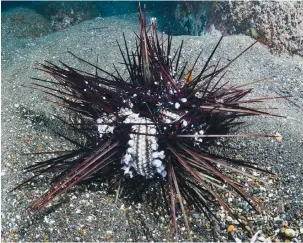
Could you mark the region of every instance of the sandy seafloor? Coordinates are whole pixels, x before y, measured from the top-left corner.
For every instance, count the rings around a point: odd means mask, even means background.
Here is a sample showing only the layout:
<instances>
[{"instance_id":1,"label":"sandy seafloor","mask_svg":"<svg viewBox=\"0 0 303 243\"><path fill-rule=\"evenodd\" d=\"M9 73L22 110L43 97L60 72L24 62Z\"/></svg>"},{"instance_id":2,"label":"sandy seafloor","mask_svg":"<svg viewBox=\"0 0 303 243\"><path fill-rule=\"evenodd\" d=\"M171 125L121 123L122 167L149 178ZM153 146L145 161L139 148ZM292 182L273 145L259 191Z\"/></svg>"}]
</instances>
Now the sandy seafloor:
<instances>
[{"instance_id":1,"label":"sandy seafloor","mask_svg":"<svg viewBox=\"0 0 303 243\"><path fill-rule=\"evenodd\" d=\"M135 204L128 210L119 210L124 198L119 201L119 206L114 203L114 195L106 195L105 190L96 185L78 187L63 196L67 200L57 207L49 207L39 214L26 210L29 203L48 188L49 178L44 176L29 186L10 192L25 177L22 173L22 168L40 159L33 156L25 156L20 153L69 149L70 144L52 133L43 126L43 116L59 115L65 112L45 101L46 95L21 86L32 82L31 77L47 77L33 68L35 63L47 60L58 63L59 59L70 65L85 68L67 53L68 49L88 61L95 62L98 53L99 63L105 69L112 70L112 63L122 61L116 42L123 43L122 31L130 42L134 43L134 31L138 31L137 15L128 15L87 21L61 32L53 33L37 39L2 39L2 114L2 166L1 170L2 192L1 204L2 208L1 218L2 222L1 236L3 241L149 241L172 241L172 231L168 217L159 211L150 209L147 202ZM278 132L284 137L281 143L270 139L232 139L224 141L234 148L233 156L240 155L247 159L268 167L280 175L280 180L264 185L255 195L264 198L264 204L276 212L272 218L257 214L251 211L247 213L254 232L260 229L267 232L279 229L279 219L284 220L292 228L298 231L302 227L303 199L303 164L303 57L286 55L272 55L265 46L258 43L233 64L227 77L234 84L242 84L265 77L274 76L270 81L253 85L254 90L253 97L266 97L284 95L294 96L290 100L296 103L300 108L285 99L272 100L263 105L267 107L276 107L274 113L292 118L290 119L260 117L246 118L248 126L243 127L240 132L247 132L265 134L274 134ZM202 37L180 36L173 38L174 48L184 39L184 59L189 58L192 63L200 49L204 49L202 60L205 60L220 37L209 36ZM224 38L215 57L222 57L222 61L232 58L254 41L249 36L230 36ZM210 230L202 215L190 210L189 215L195 241L212 241ZM179 219L180 223L180 240L184 241L188 240L187 233ZM226 229L220 224L222 230L217 229L220 234L219 240L226 240ZM236 209L243 210L242 205L236 204ZM202 65L201 59L196 66Z\"/></svg>"}]
</instances>

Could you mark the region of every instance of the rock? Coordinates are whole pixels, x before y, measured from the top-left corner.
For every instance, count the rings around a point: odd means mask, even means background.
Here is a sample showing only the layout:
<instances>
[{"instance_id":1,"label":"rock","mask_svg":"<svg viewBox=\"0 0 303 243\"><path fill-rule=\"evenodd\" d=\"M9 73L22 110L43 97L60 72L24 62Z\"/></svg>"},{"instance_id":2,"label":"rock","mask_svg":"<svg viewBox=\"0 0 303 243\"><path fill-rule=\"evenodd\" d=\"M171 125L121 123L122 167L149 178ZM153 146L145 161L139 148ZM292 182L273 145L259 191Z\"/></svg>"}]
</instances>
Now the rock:
<instances>
[{"instance_id":1,"label":"rock","mask_svg":"<svg viewBox=\"0 0 303 243\"><path fill-rule=\"evenodd\" d=\"M247 226L248 224L247 220L241 220L244 225Z\"/></svg>"},{"instance_id":2,"label":"rock","mask_svg":"<svg viewBox=\"0 0 303 243\"><path fill-rule=\"evenodd\" d=\"M232 23L232 31L236 32L246 30L252 37L263 41L263 44L275 50L275 52L279 53L283 52L298 53L302 54L301 42L302 38L300 30L302 29L302 7L298 2L294 1L274 3L269 1L264 1L257 3L253 1L229 1L230 15L226 15L227 6L224 7L225 13L216 13L219 15L218 19L224 18L226 19L231 18L235 21L225 21L225 29L229 24L229 22ZM274 10L276 14L270 15ZM279 133L275 133L276 137L280 135ZM216 28L220 30L219 26L215 25ZM291 17L287 14L291 12ZM292 35L292 39L288 37ZM276 138L279 142L281 140ZM249 25L250 29L247 28Z\"/></svg>"},{"instance_id":3,"label":"rock","mask_svg":"<svg viewBox=\"0 0 303 243\"><path fill-rule=\"evenodd\" d=\"M242 241L238 238L236 236L235 241L237 243L241 243Z\"/></svg>"},{"instance_id":4,"label":"rock","mask_svg":"<svg viewBox=\"0 0 303 243\"><path fill-rule=\"evenodd\" d=\"M251 231L252 230L250 226L246 225L245 228L247 231Z\"/></svg>"},{"instance_id":5,"label":"rock","mask_svg":"<svg viewBox=\"0 0 303 243\"><path fill-rule=\"evenodd\" d=\"M253 194L258 194L262 191L258 188L254 188L256 189L253 189Z\"/></svg>"},{"instance_id":6,"label":"rock","mask_svg":"<svg viewBox=\"0 0 303 243\"><path fill-rule=\"evenodd\" d=\"M261 235L258 239L259 241L264 242L265 240L266 239L262 236Z\"/></svg>"},{"instance_id":7,"label":"rock","mask_svg":"<svg viewBox=\"0 0 303 243\"><path fill-rule=\"evenodd\" d=\"M59 5L58 2L52 1L43 1L34 8L44 16L51 20L51 29L56 31L60 31L71 26L82 22L89 19L93 19L102 15L104 15L103 10L100 9L97 2L70 1L68 3L67 1ZM116 12L122 9L125 11L126 8L117 8L117 10L113 10L113 7L108 8L104 6L108 4L104 2L102 4L102 9L106 9L106 15L112 15L112 11Z\"/></svg>"},{"instance_id":8,"label":"rock","mask_svg":"<svg viewBox=\"0 0 303 243\"><path fill-rule=\"evenodd\" d=\"M248 204L249 206L248 202L247 202L243 200L242 202L242 206L244 210L247 210L248 208Z\"/></svg>"},{"instance_id":9,"label":"rock","mask_svg":"<svg viewBox=\"0 0 303 243\"><path fill-rule=\"evenodd\" d=\"M274 218L274 223L278 225L281 225L282 224L282 220L278 217Z\"/></svg>"},{"instance_id":10,"label":"rock","mask_svg":"<svg viewBox=\"0 0 303 243\"><path fill-rule=\"evenodd\" d=\"M272 226L271 228L270 226L267 222L267 224L265 224L263 232L267 235L269 234L273 234L272 230Z\"/></svg>"},{"instance_id":11,"label":"rock","mask_svg":"<svg viewBox=\"0 0 303 243\"><path fill-rule=\"evenodd\" d=\"M287 229L286 228L284 233L287 237L291 238L295 237L296 233L296 231L292 229L288 228Z\"/></svg>"},{"instance_id":12,"label":"rock","mask_svg":"<svg viewBox=\"0 0 303 243\"><path fill-rule=\"evenodd\" d=\"M284 205L285 211L288 211L291 207L291 205L287 203Z\"/></svg>"},{"instance_id":13,"label":"rock","mask_svg":"<svg viewBox=\"0 0 303 243\"><path fill-rule=\"evenodd\" d=\"M225 230L227 226L226 225L226 224L222 222L221 224L220 222L220 230Z\"/></svg>"},{"instance_id":14,"label":"rock","mask_svg":"<svg viewBox=\"0 0 303 243\"><path fill-rule=\"evenodd\" d=\"M233 233L228 232L227 238L229 242L230 241L235 242L235 240L232 234Z\"/></svg>"},{"instance_id":15,"label":"rock","mask_svg":"<svg viewBox=\"0 0 303 243\"><path fill-rule=\"evenodd\" d=\"M288 227L286 226L288 226L288 222L284 220L283 222L282 220L282 226Z\"/></svg>"},{"instance_id":16,"label":"rock","mask_svg":"<svg viewBox=\"0 0 303 243\"><path fill-rule=\"evenodd\" d=\"M286 211L285 210L284 206L283 201L279 201L278 203L277 210L278 213L282 213Z\"/></svg>"},{"instance_id":17,"label":"rock","mask_svg":"<svg viewBox=\"0 0 303 243\"><path fill-rule=\"evenodd\" d=\"M231 218L233 217L227 216L226 219L227 222L232 222L233 219Z\"/></svg>"},{"instance_id":18,"label":"rock","mask_svg":"<svg viewBox=\"0 0 303 243\"><path fill-rule=\"evenodd\" d=\"M200 214L196 212L193 212L192 215L192 217L197 219L200 218Z\"/></svg>"},{"instance_id":19,"label":"rock","mask_svg":"<svg viewBox=\"0 0 303 243\"><path fill-rule=\"evenodd\" d=\"M6 37L29 38L40 37L45 35L49 33L49 22L41 15L31 9L25 8L16 8L5 12L2 16L2 38Z\"/></svg>"},{"instance_id":20,"label":"rock","mask_svg":"<svg viewBox=\"0 0 303 243\"><path fill-rule=\"evenodd\" d=\"M272 243L272 241L270 237L269 237L265 239L265 242L268 243Z\"/></svg>"},{"instance_id":21,"label":"rock","mask_svg":"<svg viewBox=\"0 0 303 243\"><path fill-rule=\"evenodd\" d=\"M262 225L264 224L264 219L263 218L259 218L256 222L256 224L261 226Z\"/></svg>"}]
</instances>

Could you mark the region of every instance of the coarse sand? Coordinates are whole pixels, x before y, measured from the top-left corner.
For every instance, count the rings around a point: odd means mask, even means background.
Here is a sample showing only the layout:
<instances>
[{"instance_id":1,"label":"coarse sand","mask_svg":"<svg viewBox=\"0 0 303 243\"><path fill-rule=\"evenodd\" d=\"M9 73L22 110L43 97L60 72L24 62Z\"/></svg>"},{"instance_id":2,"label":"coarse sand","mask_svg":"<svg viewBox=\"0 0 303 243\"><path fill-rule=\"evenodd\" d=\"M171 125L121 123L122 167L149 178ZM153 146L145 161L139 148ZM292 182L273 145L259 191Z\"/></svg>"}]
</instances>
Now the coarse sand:
<instances>
[{"instance_id":1,"label":"coarse sand","mask_svg":"<svg viewBox=\"0 0 303 243\"><path fill-rule=\"evenodd\" d=\"M61 198L62 203L53 207L48 207L42 212L30 212L27 208L30 202L43 193L49 186L50 177L42 176L29 185L12 192L10 190L27 177L21 172L25 166L46 157L23 155L24 153L70 149L72 145L56 135L44 126L44 119L53 119L52 115L64 115L64 109L56 107L46 100L48 96L22 86L32 82L31 77L50 78L34 68L35 63L46 60L57 63L62 62L94 73L93 69L84 65L67 53L68 49L80 57L96 64L98 54L99 64L103 69L113 70L113 63L123 62L116 41L123 43L123 31L130 45L134 44L134 31L138 33L139 27L136 14L130 15L102 18L86 21L61 32L56 32L40 38L32 39L2 39L2 72L1 76L2 94L2 134L1 138L2 146L1 180L2 184L1 213L3 241L66 241L165 241L172 240L173 231L168 216L160 210L156 211L152 210L148 202L125 204L123 197L115 205L115 195L108 195L102 185L94 184L76 187ZM254 91L251 97L268 97L288 95L293 97L286 99L276 99L257 105L267 108L277 108L270 112L289 118L269 117L258 117L244 118L248 125L240 129L239 133L282 134L282 143L272 139L257 138L229 139L224 140L232 149L223 149L218 153L227 153L231 156L240 156L252 162L268 167L278 174L280 179L274 182L270 181L257 193L274 213L271 218L249 212L250 224L254 232L260 229L264 231L274 230L270 221L285 220L291 228L298 230L302 225L303 203L303 97L303 58L299 56L273 55L266 46L258 43L231 65L225 79L230 81L230 85L242 84L268 77L268 81L252 84ZM217 36L208 35L203 37L181 36L172 37L175 50L181 41L185 40L183 58L193 63L200 49L204 50L197 66L202 66L218 40ZM221 57L223 63L233 58L254 41L248 36L225 36L214 57L217 61ZM209 226L202 215L190 210L189 215L195 241L212 241ZM180 218L180 241L188 240L186 231ZM219 239L224 240L226 230L220 226ZM244 210L243 205L234 204L240 211ZM118 68L124 67L118 64Z\"/></svg>"}]
</instances>

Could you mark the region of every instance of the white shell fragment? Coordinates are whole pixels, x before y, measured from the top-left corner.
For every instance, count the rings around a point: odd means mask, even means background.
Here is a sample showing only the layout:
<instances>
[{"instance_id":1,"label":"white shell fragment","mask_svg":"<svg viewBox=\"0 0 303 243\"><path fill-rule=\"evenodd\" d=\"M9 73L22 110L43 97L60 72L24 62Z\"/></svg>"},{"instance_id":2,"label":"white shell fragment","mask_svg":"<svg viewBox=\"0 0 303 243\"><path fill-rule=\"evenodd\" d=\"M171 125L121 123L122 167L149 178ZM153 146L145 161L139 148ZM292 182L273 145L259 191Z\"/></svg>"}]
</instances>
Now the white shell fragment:
<instances>
[{"instance_id":1,"label":"white shell fragment","mask_svg":"<svg viewBox=\"0 0 303 243\"><path fill-rule=\"evenodd\" d=\"M152 164L156 167L160 167L162 165L162 161L158 159L154 160L153 159Z\"/></svg>"},{"instance_id":2,"label":"white shell fragment","mask_svg":"<svg viewBox=\"0 0 303 243\"><path fill-rule=\"evenodd\" d=\"M187 102L187 99L186 98L182 98L181 101L183 103Z\"/></svg>"},{"instance_id":3,"label":"white shell fragment","mask_svg":"<svg viewBox=\"0 0 303 243\"><path fill-rule=\"evenodd\" d=\"M110 125L104 124L101 123L110 123L114 122L116 118L114 116L110 115L111 116L107 116L105 120L105 118L98 118L97 120L97 124L99 125L97 125L100 138L102 137L104 133L113 133L114 128L115 127Z\"/></svg>"},{"instance_id":4,"label":"white shell fragment","mask_svg":"<svg viewBox=\"0 0 303 243\"><path fill-rule=\"evenodd\" d=\"M182 121L182 126L185 127L188 125L188 122L185 120Z\"/></svg>"}]
</instances>

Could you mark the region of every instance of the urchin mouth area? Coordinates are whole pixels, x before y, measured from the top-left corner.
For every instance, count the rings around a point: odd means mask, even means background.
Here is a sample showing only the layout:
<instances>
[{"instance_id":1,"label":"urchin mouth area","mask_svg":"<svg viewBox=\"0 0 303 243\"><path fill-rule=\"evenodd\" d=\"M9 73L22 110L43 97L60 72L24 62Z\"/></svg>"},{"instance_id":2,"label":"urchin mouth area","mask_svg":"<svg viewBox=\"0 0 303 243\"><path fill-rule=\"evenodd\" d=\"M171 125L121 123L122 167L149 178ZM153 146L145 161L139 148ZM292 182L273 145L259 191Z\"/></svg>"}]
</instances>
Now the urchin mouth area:
<instances>
[{"instance_id":1,"label":"urchin mouth area","mask_svg":"<svg viewBox=\"0 0 303 243\"><path fill-rule=\"evenodd\" d=\"M122 129L124 137L126 135L128 139L124 139L124 143L126 150L121 159L122 169L125 175L129 175L131 178L135 175L140 175L148 179L154 178L157 174L166 177L167 173L166 169L167 165L165 158L168 152L166 149L167 145L174 143L177 135L184 134L192 134L196 135L192 140L194 146L199 146L203 140L198 135L203 135L204 131L202 128L204 124L192 125L190 119L186 117L188 109L180 109L181 105L177 102L170 102L170 106L164 108L160 105L154 105L153 110L157 110L157 112L150 112L150 116L146 117L139 113L134 112L135 108L132 101L125 102L130 108L121 108L116 116L103 114L103 116L97 119L97 127L101 139L104 134L113 134L118 125ZM188 100L184 98L178 102L185 104ZM159 138L162 141L159 146ZM171 105L172 109L168 109ZM120 125L116 122L119 121Z\"/></svg>"},{"instance_id":2,"label":"urchin mouth area","mask_svg":"<svg viewBox=\"0 0 303 243\"><path fill-rule=\"evenodd\" d=\"M121 161L124 165L123 169L125 170L125 173L129 173L132 178L132 172L128 170L133 167L137 173L148 178L153 178L156 171L164 177L165 177L167 173L165 170L165 165L162 161L165 157L164 151L158 151L159 146L157 136L157 130L155 125L146 125L148 124L152 124L151 120L145 117L141 117L137 114L131 114L126 118L125 123L131 123L135 124L138 123L141 125L131 125L131 134L129 135L128 148L124 157Z\"/></svg>"},{"instance_id":3,"label":"urchin mouth area","mask_svg":"<svg viewBox=\"0 0 303 243\"><path fill-rule=\"evenodd\" d=\"M137 113L135 113L130 109L124 108L119 111L118 116L124 118L122 124L125 129L124 132L128 137L126 146L127 148L123 157L121 158L122 170L124 170L124 174L128 175L132 178L136 174L143 176L148 179L153 178L157 172L160 176L165 177L167 173L165 169L166 166L164 161L165 155L164 150L159 151L159 146L157 137L158 133L155 123L150 118L142 117ZM113 116L107 116L102 118L97 118L97 125L100 138L106 133L113 133L116 127L113 125L117 118Z\"/></svg>"}]
</instances>

